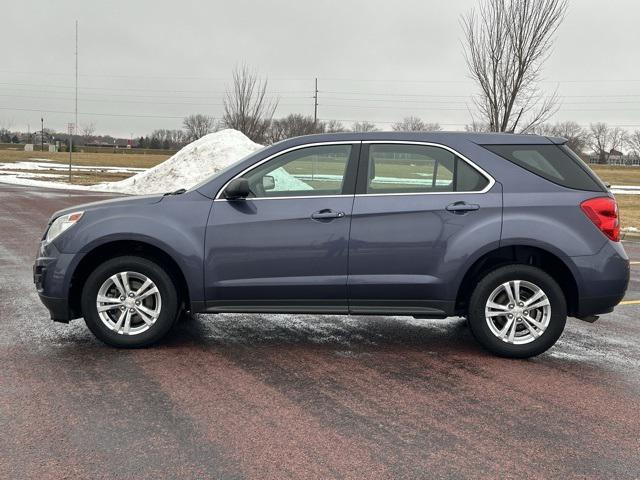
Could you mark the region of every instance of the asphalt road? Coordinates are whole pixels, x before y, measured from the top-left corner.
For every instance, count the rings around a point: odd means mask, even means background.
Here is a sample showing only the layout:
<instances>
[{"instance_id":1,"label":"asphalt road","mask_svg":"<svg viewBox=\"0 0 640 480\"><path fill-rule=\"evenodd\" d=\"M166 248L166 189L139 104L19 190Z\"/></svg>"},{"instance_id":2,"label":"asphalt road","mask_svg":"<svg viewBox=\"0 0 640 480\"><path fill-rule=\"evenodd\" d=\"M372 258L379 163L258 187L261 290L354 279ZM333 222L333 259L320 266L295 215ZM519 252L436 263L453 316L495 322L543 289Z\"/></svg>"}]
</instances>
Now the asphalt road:
<instances>
[{"instance_id":1,"label":"asphalt road","mask_svg":"<svg viewBox=\"0 0 640 480\"><path fill-rule=\"evenodd\" d=\"M0 478L251 478L255 479L502 478L640 478L640 304L623 305L593 325L571 319L560 342L546 354L527 361L502 360L482 352L461 319L431 321L402 318L281 315L203 315L180 323L167 341L154 348L126 351L109 348L96 341L81 320L67 325L53 324L36 297L30 269L45 222L54 210L102 197L96 194L58 192L0 185ZM640 265L634 266L628 300L640 299ZM640 244L626 244L629 254L640 261Z\"/></svg>"}]
</instances>

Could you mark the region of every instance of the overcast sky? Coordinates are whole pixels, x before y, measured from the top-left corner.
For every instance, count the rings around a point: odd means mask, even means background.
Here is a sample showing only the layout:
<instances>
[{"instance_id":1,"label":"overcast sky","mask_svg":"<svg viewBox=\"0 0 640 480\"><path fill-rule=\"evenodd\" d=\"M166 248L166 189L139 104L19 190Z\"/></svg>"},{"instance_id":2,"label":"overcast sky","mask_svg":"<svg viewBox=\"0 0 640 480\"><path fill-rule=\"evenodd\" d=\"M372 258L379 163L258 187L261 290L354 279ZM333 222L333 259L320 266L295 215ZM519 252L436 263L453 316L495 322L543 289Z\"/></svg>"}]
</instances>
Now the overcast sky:
<instances>
[{"instance_id":1,"label":"overcast sky","mask_svg":"<svg viewBox=\"0 0 640 480\"><path fill-rule=\"evenodd\" d=\"M2 5L0 81L0 125L18 129L40 129L41 111L47 126L61 131L72 118L74 78L74 20L79 20L79 124L95 123L97 132L129 137L142 135L156 128L179 128L184 114L205 113L220 118L222 110L222 98L234 65L245 63L269 79L270 91L280 98L278 117L293 112L313 114L313 79L318 76L320 95L319 118L345 121L370 120L387 129L394 120L412 114L450 129L461 129L471 120L468 110L474 86L468 77L461 46L460 16L476 4L476 0L393 0L322 0L313 2L300 0L119 1L25 0ZM559 30L553 54L545 65L543 88L551 92L557 87L564 103L553 120L602 121L632 129L640 129L640 2L636 0L572 0L565 20Z\"/></svg>"}]
</instances>

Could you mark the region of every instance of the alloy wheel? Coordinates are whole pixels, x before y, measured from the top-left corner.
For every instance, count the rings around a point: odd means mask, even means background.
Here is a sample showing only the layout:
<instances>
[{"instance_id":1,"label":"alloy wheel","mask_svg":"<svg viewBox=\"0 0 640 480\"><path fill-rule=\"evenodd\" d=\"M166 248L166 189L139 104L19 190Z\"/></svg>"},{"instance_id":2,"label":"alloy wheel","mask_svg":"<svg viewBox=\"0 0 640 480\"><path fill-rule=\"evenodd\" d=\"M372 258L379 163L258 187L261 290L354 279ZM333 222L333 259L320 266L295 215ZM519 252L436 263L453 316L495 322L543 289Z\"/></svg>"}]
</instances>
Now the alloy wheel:
<instances>
[{"instance_id":1,"label":"alloy wheel","mask_svg":"<svg viewBox=\"0 0 640 480\"><path fill-rule=\"evenodd\" d=\"M551 317L551 304L545 292L538 286L530 282L522 280L513 280L504 283L495 288L489 296L485 306L485 316L487 324L492 334L504 342L517 345L527 344L534 341L542 335L548 327Z\"/></svg>"},{"instance_id":2,"label":"alloy wheel","mask_svg":"<svg viewBox=\"0 0 640 480\"><path fill-rule=\"evenodd\" d=\"M110 276L99 289L96 300L96 306L99 317L105 326L116 333L124 335L136 335L147 331L157 320L160 314L162 305L160 292L155 283L148 277L138 272L124 271Z\"/></svg>"}]
</instances>

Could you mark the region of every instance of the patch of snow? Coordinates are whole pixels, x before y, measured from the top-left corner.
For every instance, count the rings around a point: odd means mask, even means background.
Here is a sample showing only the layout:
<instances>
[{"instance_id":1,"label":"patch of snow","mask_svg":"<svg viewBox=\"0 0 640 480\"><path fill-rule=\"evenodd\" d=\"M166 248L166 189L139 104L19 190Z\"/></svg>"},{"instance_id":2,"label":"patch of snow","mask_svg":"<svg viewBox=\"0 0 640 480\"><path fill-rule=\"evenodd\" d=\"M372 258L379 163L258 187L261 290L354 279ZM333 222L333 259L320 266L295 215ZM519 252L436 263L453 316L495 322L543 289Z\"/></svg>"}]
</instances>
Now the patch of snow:
<instances>
[{"instance_id":1,"label":"patch of snow","mask_svg":"<svg viewBox=\"0 0 640 480\"><path fill-rule=\"evenodd\" d=\"M0 182L16 185L53 189L72 190L89 190L90 186L77 185L54 181L40 180L43 178L51 178L47 175L43 175L20 173L21 174L4 175L0 175Z\"/></svg>"},{"instance_id":2,"label":"patch of snow","mask_svg":"<svg viewBox=\"0 0 640 480\"><path fill-rule=\"evenodd\" d=\"M611 186L609 190L615 195L619 194L632 195L640 195L640 186Z\"/></svg>"},{"instance_id":3,"label":"patch of snow","mask_svg":"<svg viewBox=\"0 0 640 480\"><path fill-rule=\"evenodd\" d=\"M635 227L625 227L621 230L625 232L630 232L635 233L640 232L640 229Z\"/></svg>"},{"instance_id":4,"label":"patch of snow","mask_svg":"<svg viewBox=\"0 0 640 480\"><path fill-rule=\"evenodd\" d=\"M24 170L48 170L68 172L68 164L60 163L48 163L44 160L35 161L4 162L0 163L0 169L5 170L17 171ZM76 165L72 164L72 171L78 171L108 173L138 173L148 170L144 168L104 166L98 165Z\"/></svg>"},{"instance_id":5,"label":"patch of snow","mask_svg":"<svg viewBox=\"0 0 640 480\"><path fill-rule=\"evenodd\" d=\"M169 192L182 188L188 189L262 147L237 130L227 129L206 135L186 146L164 162L152 168L122 181L98 184L89 188L93 190L133 194L149 194Z\"/></svg>"}]
</instances>

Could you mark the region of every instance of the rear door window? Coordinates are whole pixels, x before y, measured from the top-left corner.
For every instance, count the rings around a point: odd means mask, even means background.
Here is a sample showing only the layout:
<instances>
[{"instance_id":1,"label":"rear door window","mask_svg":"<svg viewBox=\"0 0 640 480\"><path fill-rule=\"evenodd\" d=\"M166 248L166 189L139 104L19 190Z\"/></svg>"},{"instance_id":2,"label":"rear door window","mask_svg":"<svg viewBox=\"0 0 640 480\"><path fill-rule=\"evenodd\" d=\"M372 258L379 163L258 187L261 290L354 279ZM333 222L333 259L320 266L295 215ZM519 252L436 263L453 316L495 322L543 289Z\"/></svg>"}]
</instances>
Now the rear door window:
<instances>
[{"instance_id":1,"label":"rear door window","mask_svg":"<svg viewBox=\"0 0 640 480\"><path fill-rule=\"evenodd\" d=\"M448 150L433 146L406 144L370 144L368 151L366 194L407 193L437 193L482 191L488 184L489 180L473 167Z\"/></svg>"},{"instance_id":2,"label":"rear door window","mask_svg":"<svg viewBox=\"0 0 640 480\"><path fill-rule=\"evenodd\" d=\"M606 188L585 163L577 157L566 152L561 146L555 145L484 145L485 148L507 160L535 174L561 186L579 190L594 191L606 191Z\"/></svg>"}]
</instances>

